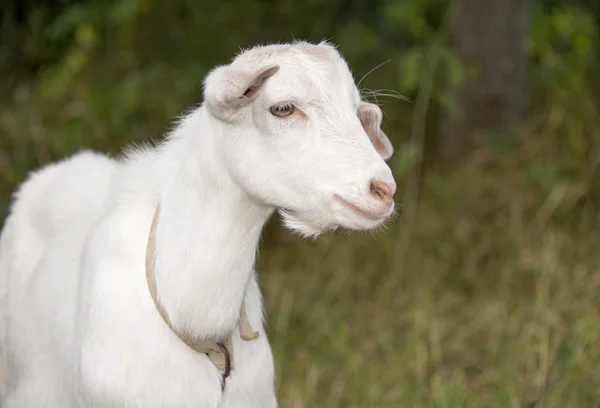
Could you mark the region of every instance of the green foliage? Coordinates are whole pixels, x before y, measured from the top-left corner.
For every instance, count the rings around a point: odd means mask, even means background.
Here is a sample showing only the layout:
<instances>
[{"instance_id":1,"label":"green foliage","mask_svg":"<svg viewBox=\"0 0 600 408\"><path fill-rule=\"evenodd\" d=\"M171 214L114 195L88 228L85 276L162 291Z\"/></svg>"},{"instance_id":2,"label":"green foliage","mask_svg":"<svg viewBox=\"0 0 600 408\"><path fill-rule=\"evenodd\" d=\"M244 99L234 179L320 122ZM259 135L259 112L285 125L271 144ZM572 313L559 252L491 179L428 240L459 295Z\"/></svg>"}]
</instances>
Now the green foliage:
<instances>
[{"instance_id":1,"label":"green foliage","mask_svg":"<svg viewBox=\"0 0 600 408\"><path fill-rule=\"evenodd\" d=\"M545 11L539 7L535 9L532 25L532 32L528 43L528 47L535 63L532 67L532 74L534 90L534 114L551 110L550 123L552 130L559 138L556 146L565 147L565 152L576 151L578 156L585 155L593 142L590 137L599 124L597 118L598 105L599 101L595 86L597 80L598 60L598 27L593 15L578 8L563 7Z\"/></svg>"},{"instance_id":2,"label":"green foliage","mask_svg":"<svg viewBox=\"0 0 600 408\"><path fill-rule=\"evenodd\" d=\"M600 256L597 250L600 208L598 64L600 11L595 1L559 2L553 0L535 1L528 47L530 58L530 108L523 128L524 140L516 149L506 137L493 137L494 144L474 152L462 163L446 169L430 156L417 184L421 187L412 227L407 232L402 204L411 200L401 194L422 153L420 146L408 140L414 104L397 98L399 92L414 101L427 80L433 84L427 122L434 122L442 111L465 115L450 91L472 75L439 36L448 2L444 0L309 0L300 5L290 1L247 1L67 0L22 2L23 18L3 27L0 57L4 93L0 98L0 213L7 209L11 193L31 169L68 155L83 146L115 153L130 142L158 140L180 113L201 102L203 76L212 66L226 62L238 49L258 42L331 39L347 57L365 97L383 105L385 130L397 149L390 163L398 182L399 219L377 234L326 234L315 243L301 241L270 222L258 264L268 312L267 326L276 358L278 392L282 408L313 407L520 407L524 406L589 408L600 405L600 309L598 305ZM426 63L434 55L439 63L433 77L426 77ZM436 140L437 127L428 126L427 140ZM404 236L408 236L408 251L400 251Z\"/></svg>"}]
</instances>

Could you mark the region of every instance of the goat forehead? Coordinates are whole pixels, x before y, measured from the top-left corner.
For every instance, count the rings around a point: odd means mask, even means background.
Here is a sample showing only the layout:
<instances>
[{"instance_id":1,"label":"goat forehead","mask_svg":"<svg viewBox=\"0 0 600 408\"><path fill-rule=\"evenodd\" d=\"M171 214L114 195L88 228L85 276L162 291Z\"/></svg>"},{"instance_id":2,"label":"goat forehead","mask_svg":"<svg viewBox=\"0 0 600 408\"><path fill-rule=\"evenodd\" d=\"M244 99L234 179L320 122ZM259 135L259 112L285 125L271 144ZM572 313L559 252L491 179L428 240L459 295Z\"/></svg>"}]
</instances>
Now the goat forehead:
<instances>
[{"instance_id":1,"label":"goat forehead","mask_svg":"<svg viewBox=\"0 0 600 408\"><path fill-rule=\"evenodd\" d=\"M314 74L319 71L328 73L331 77L335 76L346 81L353 83L352 77L348 66L346 62L338 51L332 46L326 43L322 43L317 45L303 42L288 44L277 44L262 46L258 46L242 52L233 60L232 65L242 66L249 69L259 69L264 66L270 64L276 64L302 67Z\"/></svg>"},{"instance_id":2,"label":"goat forehead","mask_svg":"<svg viewBox=\"0 0 600 408\"><path fill-rule=\"evenodd\" d=\"M283 87L287 87L291 93L318 104L323 102L340 106L356 106L360 101L360 96L352 76L346 65L342 65L338 62L329 60L316 61L312 60L306 60L302 61L292 61L282 64L280 71L281 75L278 82Z\"/></svg>"},{"instance_id":3,"label":"goat forehead","mask_svg":"<svg viewBox=\"0 0 600 408\"><path fill-rule=\"evenodd\" d=\"M302 104L307 104L321 111L342 111L348 108L355 110L357 107L358 91L352 81L344 81L334 71L327 69L312 69L308 71L283 65L278 76L266 85L267 92L262 95L270 104L287 100Z\"/></svg>"},{"instance_id":4,"label":"goat forehead","mask_svg":"<svg viewBox=\"0 0 600 408\"><path fill-rule=\"evenodd\" d=\"M289 44L275 44L255 47L244 51L235 58L231 65L243 67L247 69L259 69L270 64L277 64L281 67L280 72L282 81L281 86L288 87L291 94L304 94L314 100L332 104L355 106L360 102L360 96L351 72L345 60L335 47L327 43L313 44L305 42L297 42Z\"/></svg>"},{"instance_id":5,"label":"goat forehead","mask_svg":"<svg viewBox=\"0 0 600 408\"><path fill-rule=\"evenodd\" d=\"M304 83L308 83L315 87L323 92L330 93L334 91L351 88L355 88L355 84L349 72L338 65L328 61L315 62L313 61L289 61L280 65L281 69L282 77L286 77L286 79L301 78Z\"/></svg>"}]
</instances>

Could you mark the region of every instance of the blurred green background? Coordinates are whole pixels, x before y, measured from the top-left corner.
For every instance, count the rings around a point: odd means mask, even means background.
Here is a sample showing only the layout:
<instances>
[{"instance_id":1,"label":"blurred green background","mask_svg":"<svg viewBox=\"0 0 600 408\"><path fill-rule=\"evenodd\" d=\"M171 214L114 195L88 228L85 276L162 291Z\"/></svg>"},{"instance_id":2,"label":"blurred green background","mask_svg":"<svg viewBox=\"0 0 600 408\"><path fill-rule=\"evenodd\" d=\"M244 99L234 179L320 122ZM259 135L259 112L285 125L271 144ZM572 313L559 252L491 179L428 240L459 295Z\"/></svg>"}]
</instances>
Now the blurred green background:
<instances>
[{"instance_id":1,"label":"blurred green background","mask_svg":"<svg viewBox=\"0 0 600 408\"><path fill-rule=\"evenodd\" d=\"M0 27L0 220L6 215L12 192L32 169L86 147L116 154L129 143L161 138L179 114L202 101L202 78L213 65L225 63L241 49L257 43L329 39L346 56L365 98L382 105L385 130L397 148L390 162L398 182L399 216L379 233L327 233L315 242L306 242L282 229L277 219L268 224L257 264L267 307L267 327L276 359L278 397L282 408L331 407L600 407L600 139L599 2L595 0L325 0L292 1L140 0L3 0Z\"/></svg>"}]
</instances>

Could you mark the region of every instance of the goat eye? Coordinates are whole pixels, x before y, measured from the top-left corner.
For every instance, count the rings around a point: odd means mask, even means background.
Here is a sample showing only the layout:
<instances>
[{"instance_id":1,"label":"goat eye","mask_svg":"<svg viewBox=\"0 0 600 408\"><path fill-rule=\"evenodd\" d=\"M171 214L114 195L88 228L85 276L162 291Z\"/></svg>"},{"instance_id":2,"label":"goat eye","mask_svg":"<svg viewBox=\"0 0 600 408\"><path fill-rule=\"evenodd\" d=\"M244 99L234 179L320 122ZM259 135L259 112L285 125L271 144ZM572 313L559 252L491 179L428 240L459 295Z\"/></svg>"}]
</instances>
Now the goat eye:
<instances>
[{"instance_id":1,"label":"goat eye","mask_svg":"<svg viewBox=\"0 0 600 408\"><path fill-rule=\"evenodd\" d=\"M274 116L279 117L285 117L289 116L294 113L295 109L295 106L291 104L283 104L279 105L274 105L270 107L270 111Z\"/></svg>"}]
</instances>

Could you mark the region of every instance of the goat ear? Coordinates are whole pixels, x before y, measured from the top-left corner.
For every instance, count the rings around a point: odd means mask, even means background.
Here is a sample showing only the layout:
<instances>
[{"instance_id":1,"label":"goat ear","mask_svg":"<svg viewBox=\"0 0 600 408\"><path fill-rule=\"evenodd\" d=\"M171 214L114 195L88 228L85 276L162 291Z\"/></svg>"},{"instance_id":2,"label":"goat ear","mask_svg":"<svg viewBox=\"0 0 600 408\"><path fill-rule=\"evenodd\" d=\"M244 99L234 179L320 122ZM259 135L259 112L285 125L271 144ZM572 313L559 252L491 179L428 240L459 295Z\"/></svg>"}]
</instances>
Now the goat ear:
<instances>
[{"instance_id":1,"label":"goat ear","mask_svg":"<svg viewBox=\"0 0 600 408\"><path fill-rule=\"evenodd\" d=\"M273 64L252 71L239 69L228 66L221 66L216 68L208 74L204 82L204 98L209 107L214 115L223 119L228 118L238 110L252 102L265 82L279 70L279 65Z\"/></svg>"},{"instance_id":2,"label":"goat ear","mask_svg":"<svg viewBox=\"0 0 600 408\"><path fill-rule=\"evenodd\" d=\"M357 113L363 127L376 151L379 153L384 160L388 160L392 156L394 149L389 139L382 129L381 129L382 115L381 109L376 105L371 103L363 102L359 105Z\"/></svg>"}]
</instances>

